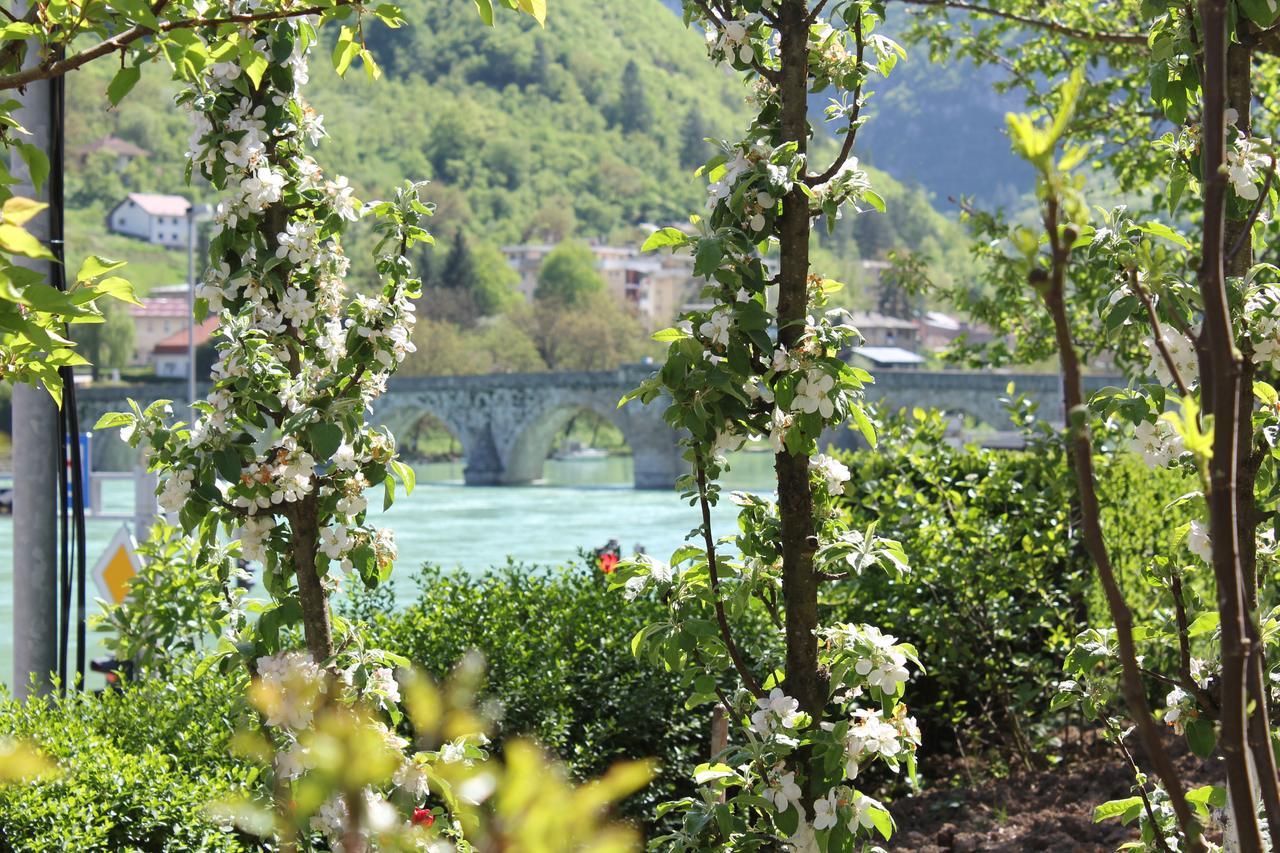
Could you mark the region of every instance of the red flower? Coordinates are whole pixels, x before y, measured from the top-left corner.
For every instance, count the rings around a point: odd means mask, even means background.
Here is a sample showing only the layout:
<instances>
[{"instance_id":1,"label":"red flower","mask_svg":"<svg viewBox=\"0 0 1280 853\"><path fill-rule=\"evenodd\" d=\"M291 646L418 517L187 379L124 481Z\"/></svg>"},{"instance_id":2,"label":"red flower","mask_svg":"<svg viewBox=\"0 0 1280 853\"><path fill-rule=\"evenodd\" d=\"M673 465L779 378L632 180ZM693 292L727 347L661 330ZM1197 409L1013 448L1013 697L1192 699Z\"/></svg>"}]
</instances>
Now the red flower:
<instances>
[{"instance_id":1,"label":"red flower","mask_svg":"<svg viewBox=\"0 0 1280 853\"><path fill-rule=\"evenodd\" d=\"M619 561L619 557L615 554L611 553L605 553L600 558L600 569L606 574L610 574L614 572Z\"/></svg>"},{"instance_id":2,"label":"red flower","mask_svg":"<svg viewBox=\"0 0 1280 853\"><path fill-rule=\"evenodd\" d=\"M415 808L412 817L412 823L417 826L430 827L435 823L435 815L429 809L423 808Z\"/></svg>"}]
</instances>

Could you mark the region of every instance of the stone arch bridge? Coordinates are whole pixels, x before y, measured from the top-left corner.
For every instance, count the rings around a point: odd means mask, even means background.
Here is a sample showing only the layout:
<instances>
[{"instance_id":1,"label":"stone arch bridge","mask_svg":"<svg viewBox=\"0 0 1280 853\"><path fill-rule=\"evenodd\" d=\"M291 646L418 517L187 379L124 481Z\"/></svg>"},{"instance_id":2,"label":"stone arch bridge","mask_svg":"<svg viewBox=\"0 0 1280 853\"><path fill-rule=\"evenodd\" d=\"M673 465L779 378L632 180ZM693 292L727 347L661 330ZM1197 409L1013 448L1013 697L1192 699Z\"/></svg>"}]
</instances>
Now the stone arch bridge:
<instances>
[{"instance_id":1,"label":"stone arch bridge","mask_svg":"<svg viewBox=\"0 0 1280 853\"><path fill-rule=\"evenodd\" d=\"M655 369L649 365L629 365L614 371L438 377L404 377L391 380L387 393L376 403L372 418L400 434L429 413L443 422L458 440L466 461L464 474L467 485L521 484L539 479L552 442L574 415L586 409L599 414L619 428L633 454L636 488L670 488L684 468L675 432L663 421L661 400L645 407L636 402L618 409L618 400ZM1019 374L988 372L881 370L866 395L893 407L936 408L1002 430L1011 426L1000 401L1012 381L1018 392L1037 402L1042 416L1062 422L1061 388L1056 374ZM81 423L88 429L104 412L126 410L129 397L143 405L157 399L184 400L184 384L167 382L122 386L97 386L77 392ZM94 465L99 470L130 467L130 451L119 439L102 437L94 443ZM1090 377L1090 391L1108 384L1124 384L1118 377Z\"/></svg>"}]
</instances>

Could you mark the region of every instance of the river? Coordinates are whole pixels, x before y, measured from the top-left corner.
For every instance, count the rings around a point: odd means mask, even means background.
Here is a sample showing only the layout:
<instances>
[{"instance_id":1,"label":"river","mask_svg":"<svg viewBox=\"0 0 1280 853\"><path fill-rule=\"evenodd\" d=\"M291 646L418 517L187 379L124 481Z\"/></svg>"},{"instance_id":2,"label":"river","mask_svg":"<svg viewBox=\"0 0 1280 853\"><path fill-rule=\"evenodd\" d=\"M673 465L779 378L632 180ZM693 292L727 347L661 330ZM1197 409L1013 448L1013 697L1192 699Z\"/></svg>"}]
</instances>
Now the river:
<instances>
[{"instance_id":1,"label":"river","mask_svg":"<svg viewBox=\"0 0 1280 853\"><path fill-rule=\"evenodd\" d=\"M579 549L599 547L616 538L628 554L639 544L656 556L667 557L698 522L697 513L673 491L636 491L630 487L632 471L629 457L609 457L600 459L547 460L544 481L529 486L469 487L462 485L462 463L434 463L415 465L419 486L411 496L402 495L389 512L380 514L381 489L371 496L370 522L394 529L400 555L392 584L405 596L413 593L412 577L417 567L427 562L467 572L480 572L511 559L531 565L555 565L574 560ZM12 519L0 518L0 677L7 685L12 679ZM724 482L726 488L761 489L770 487L772 456L759 452L734 454L733 465ZM120 521L87 521L89 571L119 527ZM104 512L132 514L132 482L106 481L103 493ZM725 499L713 514L717 535L731 532L737 509ZM90 634L89 657L103 654L100 638ZM98 610L92 599L98 594L90 579L89 613Z\"/></svg>"}]
</instances>

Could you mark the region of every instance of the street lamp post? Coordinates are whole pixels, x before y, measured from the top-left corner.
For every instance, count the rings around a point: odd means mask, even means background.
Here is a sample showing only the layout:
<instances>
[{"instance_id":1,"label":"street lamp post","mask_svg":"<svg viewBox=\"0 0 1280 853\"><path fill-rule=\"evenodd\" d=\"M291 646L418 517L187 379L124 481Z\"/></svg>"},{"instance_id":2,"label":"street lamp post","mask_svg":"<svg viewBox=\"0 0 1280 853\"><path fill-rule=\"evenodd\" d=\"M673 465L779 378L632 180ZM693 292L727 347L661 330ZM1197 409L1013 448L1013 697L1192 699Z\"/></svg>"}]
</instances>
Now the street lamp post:
<instances>
[{"instance_id":1,"label":"street lamp post","mask_svg":"<svg viewBox=\"0 0 1280 853\"><path fill-rule=\"evenodd\" d=\"M188 209L187 218L188 231L187 236L188 264L187 280L188 314L188 405L193 406L196 400L196 326L194 313L196 284L195 262L196 228L198 222L209 218L215 210L212 206L191 204ZM195 415L193 410L192 415L193 420Z\"/></svg>"}]
</instances>

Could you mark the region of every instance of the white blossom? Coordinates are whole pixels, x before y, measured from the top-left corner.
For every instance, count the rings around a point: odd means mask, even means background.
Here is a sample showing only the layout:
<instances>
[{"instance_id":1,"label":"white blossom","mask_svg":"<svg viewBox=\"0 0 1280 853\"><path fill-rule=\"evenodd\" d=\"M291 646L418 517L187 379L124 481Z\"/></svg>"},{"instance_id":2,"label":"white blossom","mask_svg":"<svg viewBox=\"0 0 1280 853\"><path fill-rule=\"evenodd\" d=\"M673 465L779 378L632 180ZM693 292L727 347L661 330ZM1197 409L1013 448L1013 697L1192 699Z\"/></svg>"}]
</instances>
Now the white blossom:
<instances>
[{"instance_id":1,"label":"white blossom","mask_svg":"<svg viewBox=\"0 0 1280 853\"><path fill-rule=\"evenodd\" d=\"M833 788L822 798L814 802L814 819L812 824L814 831L821 831L834 827L838 821L838 810L839 806L837 789Z\"/></svg>"},{"instance_id":2,"label":"white blossom","mask_svg":"<svg viewBox=\"0 0 1280 853\"><path fill-rule=\"evenodd\" d=\"M1142 455L1145 463L1152 469L1164 467L1179 457L1185 449L1182 440L1168 421L1162 419L1155 422L1143 421L1136 426L1130 447Z\"/></svg>"},{"instance_id":3,"label":"white blossom","mask_svg":"<svg viewBox=\"0 0 1280 853\"><path fill-rule=\"evenodd\" d=\"M240 188L244 194L244 201L250 212L258 212L281 200L286 181L283 175L273 170L270 166L264 165L257 168L250 177L241 182Z\"/></svg>"},{"instance_id":4,"label":"white blossom","mask_svg":"<svg viewBox=\"0 0 1280 853\"><path fill-rule=\"evenodd\" d=\"M1228 178L1236 194L1241 198L1248 201L1256 201L1260 194L1258 184L1270 162L1269 158L1260 150L1259 143L1265 146L1271 144L1269 139L1255 139L1239 131L1233 145L1226 153L1225 166Z\"/></svg>"},{"instance_id":5,"label":"white blossom","mask_svg":"<svg viewBox=\"0 0 1280 853\"><path fill-rule=\"evenodd\" d=\"M765 791L765 797L771 801L779 812L785 811L788 807L794 804L797 810L802 812L802 792L795 780L795 772L788 772L777 776Z\"/></svg>"},{"instance_id":6,"label":"white blossom","mask_svg":"<svg viewBox=\"0 0 1280 853\"><path fill-rule=\"evenodd\" d=\"M1198 357L1193 344L1184 335L1162 328L1161 339L1181 379L1189 386L1198 380ZM1148 350L1151 358L1149 369L1166 386L1174 384L1174 377L1163 355L1152 339L1147 339L1144 343Z\"/></svg>"},{"instance_id":7,"label":"white blossom","mask_svg":"<svg viewBox=\"0 0 1280 853\"><path fill-rule=\"evenodd\" d=\"M160 505L166 512L175 513L182 509L193 487L194 479L194 471L185 468L173 471L164 481L158 496L158 501Z\"/></svg>"},{"instance_id":8,"label":"white blossom","mask_svg":"<svg viewBox=\"0 0 1280 853\"><path fill-rule=\"evenodd\" d=\"M796 386L792 407L793 411L811 414L816 412L823 418L830 418L834 412L834 405L831 395L835 387L835 379L821 370L812 369L804 376Z\"/></svg>"},{"instance_id":9,"label":"white blossom","mask_svg":"<svg viewBox=\"0 0 1280 853\"><path fill-rule=\"evenodd\" d=\"M367 684L367 689L383 696L392 703L398 703L401 698L397 681L395 679L393 669L386 667L381 667L373 670L369 677Z\"/></svg>"},{"instance_id":10,"label":"white blossom","mask_svg":"<svg viewBox=\"0 0 1280 853\"><path fill-rule=\"evenodd\" d=\"M318 694L322 688L320 668L308 654L300 652L282 652L276 655L259 657L257 663L258 679L267 692L262 708L267 725L301 731L309 726Z\"/></svg>"},{"instance_id":11,"label":"white blossom","mask_svg":"<svg viewBox=\"0 0 1280 853\"><path fill-rule=\"evenodd\" d=\"M1212 547L1208 526L1201 521L1193 519L1190 524L1187 540L1187 546L1190 551L1206 563L1212 563Z\"/></svg>"},{"instance_id":12,"label":"white blossom","mask_svg":"<svg viewBox=\"0 0 1280 853\"><path fill-rule=\"evenodd\" d=\"M828 494L834 496L844 493L844 484L850 480L851 475L848 467L838 460L825 454L819 454L810 461L810 468L817 472L824 480Z\"/></svg>"}]
</instances>

